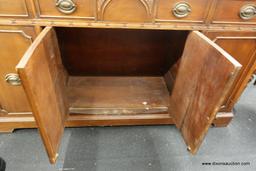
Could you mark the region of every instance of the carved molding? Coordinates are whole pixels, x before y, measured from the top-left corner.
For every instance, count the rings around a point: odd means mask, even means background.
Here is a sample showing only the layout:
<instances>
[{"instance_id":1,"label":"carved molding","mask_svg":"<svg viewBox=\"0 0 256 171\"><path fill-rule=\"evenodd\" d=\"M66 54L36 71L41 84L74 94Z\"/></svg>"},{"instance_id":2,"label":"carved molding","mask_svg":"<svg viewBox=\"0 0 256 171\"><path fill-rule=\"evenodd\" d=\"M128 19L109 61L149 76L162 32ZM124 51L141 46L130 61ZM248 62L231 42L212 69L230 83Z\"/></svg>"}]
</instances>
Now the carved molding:
<instances>
[{"instance_id":1,"label":"carved molding","mask_svg":"<svg viewBox=\"0 0 256 171\"><path fill-rule=\"evenodd\" d=\"M0 33L17 33L24 37L25 38L31 41L32 44L32 37L27 34L22 30L0 30Z\"/></svg>"},{"instance_id":2,"label":"carved molding","mask_svg":"<svg viewBox=\"0 0 256 171\"><path fill-rule=\"evenodd\" d=\"M111 3L109 2L115 1L113 0L98 0L97 4L97 8L100 19L102 19L103 18L106 7ZM153 4L154 6L154 0L136 0L143 4L143 6L144 6L148 16L152 16Z\"/></svg>"}]
</instances>

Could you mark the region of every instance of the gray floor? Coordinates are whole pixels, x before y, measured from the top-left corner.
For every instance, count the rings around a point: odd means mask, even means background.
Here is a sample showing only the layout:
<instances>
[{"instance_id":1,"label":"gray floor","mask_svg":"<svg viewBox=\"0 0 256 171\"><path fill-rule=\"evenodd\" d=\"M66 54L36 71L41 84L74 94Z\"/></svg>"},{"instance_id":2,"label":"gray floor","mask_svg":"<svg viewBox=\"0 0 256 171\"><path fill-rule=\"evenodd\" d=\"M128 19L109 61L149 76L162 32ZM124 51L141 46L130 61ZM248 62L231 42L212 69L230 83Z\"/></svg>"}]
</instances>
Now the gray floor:
<instances>
[{"instance_id":1,"label":"gray floor","mask_svg":"<svg viewBox=\"0 0 256 171\"><path fill-rule=\"evenodd\" d=\"M90 171L146 171L150 170L155 171L188 171L193 170L197 171L204 170L221 170L225 171L232 170L256 170L256 87L250 84L239 101L235 108L235 117L231 124L226 128L211 128L197 155L193 156L188 153L181 136L174 126L148 126L126 127L94 127L66 129L63 140L59 158L56 165L50 165L47 158L39 136L37 130L33 129L16 130L13 134L0 134L0 154L7 162L7 171ZM201 165L205 162L211 163L216 162L249 162L250 165L231 165L227 166L223 165L219 166L213 165Z\"/></svg>"}]
</instances>

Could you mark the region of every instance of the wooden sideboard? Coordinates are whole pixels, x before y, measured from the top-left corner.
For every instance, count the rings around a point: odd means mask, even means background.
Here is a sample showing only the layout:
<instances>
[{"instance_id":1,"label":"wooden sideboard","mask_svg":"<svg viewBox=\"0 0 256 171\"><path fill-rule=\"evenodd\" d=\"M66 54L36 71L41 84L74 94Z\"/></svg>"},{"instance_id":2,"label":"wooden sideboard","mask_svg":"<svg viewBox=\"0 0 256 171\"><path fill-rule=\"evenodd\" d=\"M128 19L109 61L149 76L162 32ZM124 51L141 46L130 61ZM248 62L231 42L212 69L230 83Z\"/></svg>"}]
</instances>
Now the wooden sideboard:
<instances>
[{"instance_id":1,"label":"wooden sideboard","mask_svg":"<svg viewBox=\"0 0 256 171\"><path fill-rule=\"evenodd\" d=\"M190 152L196 153L210 125L221 126L227 126L233 117L232 109L244 90L256 66L256 0L188 0L184 1L174 0L11 0L0 0L0 77L0 132L10 132L18 128L33 128L38 127L51 163L55 162L58 155L58 150L64 127L99 126L175 124L182 134Z\"/></svg>"}]
</instances>

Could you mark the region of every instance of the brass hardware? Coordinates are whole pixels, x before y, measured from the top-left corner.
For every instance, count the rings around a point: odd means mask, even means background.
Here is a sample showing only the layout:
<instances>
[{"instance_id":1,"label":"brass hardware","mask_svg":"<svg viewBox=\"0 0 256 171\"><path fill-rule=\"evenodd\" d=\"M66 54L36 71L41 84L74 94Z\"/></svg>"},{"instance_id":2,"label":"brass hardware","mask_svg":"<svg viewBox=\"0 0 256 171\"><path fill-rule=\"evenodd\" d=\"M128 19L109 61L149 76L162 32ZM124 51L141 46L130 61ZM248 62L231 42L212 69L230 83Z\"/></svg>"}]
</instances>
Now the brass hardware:
<instances>
[{"instance_id":1,"label":"brass hardware","mask_svg":"<svg viewBox=\"0 0 256 171\"><path fill-rule=\"evenodd\" d=\"M183 18L187 16L191 13L192 10L190 4L186 2L180 2L176 3L172 10L174 16L176 16L178 18Z\"/></svg>"},{"instance_id":2,"label":"brass hardware","mask_svg":"<svg viewBox=\"0 0 256 171\"><path fill-rule=\"evenodd\" d=\"M6 82L10 84L11 85L17 86L21 85L21 81L18 74L14 73L10 73L6 75L5 78Z\"/></svg>"},{"instance_id":3,"label":"brass hardware","mask_svg":"<svg viewBox=\"0 0 256 171\"><path fill-rule=\"evenodd\" d=\"M256 15L256 5L252 4L246 4L248 5L244 5L240 10L240 17L244 20L248 20L254 18Z\"/></svg>"},{"instance_id":4,"label":"brass hardware","mask_svg":"<svg viewBox=\"0 0 256 171\"><path fill-rule=\"evenodd\" d=\"M56 2L56 6L59 11L65 14L70 14L74 12L77 8L76 4L72 1L74 0L57 0Z\"/></svg>"},{"instance_id":5,"label":"brass hardware","mask_svg":"<svg viewBox=\"0 0 256 171\"><path fill-rule=\"evenodd\" d=\"M187 151L191 151L191 147L189 146L187 146Z\"/></svg>"}]
</instances>

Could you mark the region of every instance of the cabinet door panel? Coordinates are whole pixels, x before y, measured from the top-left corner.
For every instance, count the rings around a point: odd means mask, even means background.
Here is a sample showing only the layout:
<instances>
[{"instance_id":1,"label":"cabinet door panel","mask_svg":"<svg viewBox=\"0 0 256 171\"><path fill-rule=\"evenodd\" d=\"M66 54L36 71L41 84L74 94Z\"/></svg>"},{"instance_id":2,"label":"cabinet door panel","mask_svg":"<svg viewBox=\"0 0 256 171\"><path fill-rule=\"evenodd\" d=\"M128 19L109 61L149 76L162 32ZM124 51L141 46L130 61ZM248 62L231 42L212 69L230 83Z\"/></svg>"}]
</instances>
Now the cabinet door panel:
<instances>
[{"instance_id":1,"label":"cabinet door panel","mask_svg":"<svg viewBox=\"0 0 256 171\"><path fill-rule=\"evenodd\" d=\"M60 54L54 30L50 27L46 27L39 35L27 51L19 63L16 68L20 76L23 85L28 97L31 104L32 110L39 128L40 133L42 138L51 163L53 163L56 161L58 150L63 132L64 128L64 124L66 117L67 112L67 108L65 92L65 83L66 78L64 68L61 62Z\"/></svg>"},{"instance_id":2,"label":"cabinet door panel","mask_svg":"<svg viewBox=\"0 0 256 171\"><path fill-rule=\"evenodd\" d=\"M7 74L16 74L15 67L28 48L32 44L32 40L36 35L33 27L13 26L0 26L0 42L1 40L0 47L0 86L0 113L11 114L15 113L16 114L24 114L31 111L26 95L23 90L22 86L15 86L11 85L6 82L5 78Z\"/></svg>"},{"instance_id":3,"label":"cabinet door panel","mask_svg":"<svg viewBox=\"0 0 256 171\"><path fill-rule=\"evenodd\" d=\"M236 77L241 65L227 53L217 45L210 40L201 33L195 31L190 33L187 40L181 61L173 91L170 100L170 113L173 117L176 125L180 130L187 145L189 150L193 153L196 153L202 141L218 110L224 99L226 93L227 93Z\"/></svg>"},{"instance_id":4,"label":"cabinet door panel","mask_svg":"<svg viewBox=\"0 0 256 171\"><path fill-rule=\"evenodd\" d=\"M252 75L256 67L256 33L254 32L221 32L209 31L204 34L217 44L234 57L238 62L242 64L243 67L241 69L238 76L235 81L232 87L224 101L222 106L221 111L226 112L231 112L235 104L241 95Z\"/></svg>"}]
</instances>

